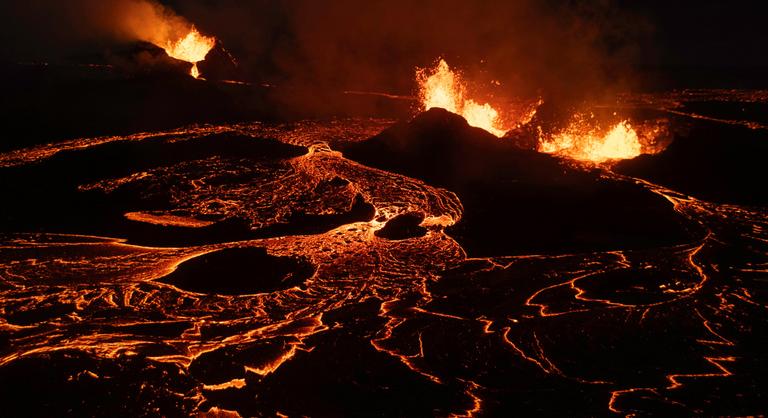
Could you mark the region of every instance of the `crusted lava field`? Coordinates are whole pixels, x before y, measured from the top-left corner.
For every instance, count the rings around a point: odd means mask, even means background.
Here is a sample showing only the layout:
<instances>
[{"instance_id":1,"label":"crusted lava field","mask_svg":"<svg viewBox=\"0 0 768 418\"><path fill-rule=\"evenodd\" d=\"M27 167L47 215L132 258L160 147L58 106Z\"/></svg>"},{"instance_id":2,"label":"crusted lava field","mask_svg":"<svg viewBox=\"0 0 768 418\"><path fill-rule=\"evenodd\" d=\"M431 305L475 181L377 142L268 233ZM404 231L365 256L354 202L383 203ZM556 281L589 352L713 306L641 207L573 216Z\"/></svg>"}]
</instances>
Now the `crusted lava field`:
<instances>
[{"instance_id":1,"label":"crusted lava field","mask_svg":"<svg viewBox=\"0 0 768 418\"><path fill-rule=\"evenodd\" d=\"M459 116L435 108L406 122L372 119L202 125L175 130L73 140L0 153L0 308L0 381L7 382L0 396L5 416L289 416L734 415L765 413L768 364L762 348L768 325L768 217L762 167L768 131L760 118L746 122L727 116L728 105L765 108L765 101L749 102L734 92L696 96L644 96L625 101L640 113L665 114L678 131L666 150L615 164L592 165L534 151L470 126Z\"/></svg>"}]
</instances>

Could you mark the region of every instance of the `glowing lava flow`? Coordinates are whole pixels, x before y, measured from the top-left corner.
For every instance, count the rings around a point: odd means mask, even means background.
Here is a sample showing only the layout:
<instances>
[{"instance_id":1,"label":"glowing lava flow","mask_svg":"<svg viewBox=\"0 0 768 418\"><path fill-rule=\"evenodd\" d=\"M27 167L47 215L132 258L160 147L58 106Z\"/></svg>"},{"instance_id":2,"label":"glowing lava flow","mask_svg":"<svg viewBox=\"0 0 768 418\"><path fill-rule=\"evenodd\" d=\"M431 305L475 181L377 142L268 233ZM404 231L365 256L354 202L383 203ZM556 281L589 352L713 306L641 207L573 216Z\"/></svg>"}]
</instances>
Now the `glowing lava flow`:
<instances>
[{"instance_id":1,"label":"glowing lava flow","mask_svg":"<svg viewBox=\"0 0 768 418\"><path fill-rule=\"evenodd\" d=\"M642 153L642 147L635 129L625 120L615 125L606 133L602 134L598 129L586 127L583 123L576 121L563 131L554 134L547 138L540 131L539 138L539 152L561 154L575 159L596 162L603 162L609 160L634 158Z\"/></svg>"},{"instance_id":2,"label":"glowing lava flow","mask_svg":"<svg viewBox=\"0 0 768 418\"><path fill-rule=\"evenodd\" d=\"M71 397L56 396L58 386L70 393L116 393L91 399L86 408L121 408L124 399L137 399L128 415L196 416L305 415L321 414L370 390L365 412L378 415L512 415L521 408L559 416L575 410L588 415L622 414L703 415L730 413L716 402L745 402L741 415L764 409L759 395L725 389L760 378L760 366L752 367L750 350L763 328L765 301L760 285L768 270L768 219L763 209L710 203L640 180L605 171L606 178L636 183L670 201L675 211L707 232L703 237L674 246L550 255L524 255L469 258L460 244L443 231L463 218L465 208L457 195L415 179L349 161L327 144L330 139L362 140L378 133L385 121L310 121L272 125L256 123L199 127L127 136L75 140L0 154L0 167L42 167L56 155L99 152L104 144L144 145L149 153L157 142L204 141L212 135L243 135L254 143L268 137L307 147L306 154L264 162L218 156L157 167L138 167L116 179L100 172L77 190L117 198L127 191L161 190L174 198L168 206L142 206L143 212L125 212L125 219L157 227L205 228L216 216L238 216L266 226L284 222L287 210L341 213L357 193L376 208L372 220L344 224L331 230L244 240L237 236L214 243L181 242L178 247L145 247L116 238L70 234L2 232L0 240L0 378L16 383L8 390L41 397L33 404L20 395L11 408L49 408L55 412L5 415L66 415ZM162 280L196 258L229 250L264 248L270 256L303 258L317 268L304 285L264 292L230 295L188 290ZM424 212L425 235L395 241L374 233L398 214ZM222 273L215 281L244 284L239 278ZM554 387L569 402L551 402ZM37 381L49 378L42 391Z\"/></svg>"},{"instance_id":3,"label":"glowing lava flow","mask_svg":"<svg viewBox=\"0 0 768 418\"><path fill-rule=\"evenodd\" d=\"M459 75L450 68L442 58L434 69L418 69L416 75L419 86L419 96L424 111L436 107L443 108L449 111L463 116L471 126L482 128L498 136L502 136L506 132L499 117L499 113L489 103L481 104L465 97L466 88Z\"/></svg>"},{"instance_id":4,"label":"glowing lava flow","mask_svg":"<svg viewBox=\"0 0 768 418\"><path fill-rule=\"evenodd\" d=\"M170 41L163 47L168 55L173 58L184 61L189 62L193 64L190 74L195 78L199 78L200 74L197 63L204 60L209 51L214 47L216 40L212 37L207 37L201 34L193 27L185 37L174 42Z\"/></svg>"}]
</instances>

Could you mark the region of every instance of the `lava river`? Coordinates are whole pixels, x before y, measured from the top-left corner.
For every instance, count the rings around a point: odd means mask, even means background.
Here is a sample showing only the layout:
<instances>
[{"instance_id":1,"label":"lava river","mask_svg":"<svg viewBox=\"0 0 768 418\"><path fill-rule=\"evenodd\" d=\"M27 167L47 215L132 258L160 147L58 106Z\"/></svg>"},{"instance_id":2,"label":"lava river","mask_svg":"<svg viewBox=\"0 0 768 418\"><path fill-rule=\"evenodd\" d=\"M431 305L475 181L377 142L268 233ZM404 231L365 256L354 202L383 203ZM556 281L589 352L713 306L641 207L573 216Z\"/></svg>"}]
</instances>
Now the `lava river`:
<instances>
[{"instance_id":1,"label":"lava river","mask_svg":"<svg viewBox=\"0 0 768 418\"><path fill-rule=\"evenodd\" d=\"M529 247L525 236L499 236L500 241L521 240L520 246L487 254L458 228L474 208L449 187L397 169L388 170L357 162L345 152L392 125L388 120L353 119L271 125L258 123L194 127L172 131L79 140L0 154L1 189L5 199L0 248L0 377L7 386L0 397L8 416L181 416L334 415L461 416L660 414L749 415L765 407L765 359L758 356L767 327L768 217L760 205L712 203L609 166L586 167L546 155L574 172L589 171L591 181L624 187L664 209L683 231L670 240L655 241L641 235L630 246L615 246L610 236L590 250L591 240L549 251Z\"/></svg>"}]
</instances>

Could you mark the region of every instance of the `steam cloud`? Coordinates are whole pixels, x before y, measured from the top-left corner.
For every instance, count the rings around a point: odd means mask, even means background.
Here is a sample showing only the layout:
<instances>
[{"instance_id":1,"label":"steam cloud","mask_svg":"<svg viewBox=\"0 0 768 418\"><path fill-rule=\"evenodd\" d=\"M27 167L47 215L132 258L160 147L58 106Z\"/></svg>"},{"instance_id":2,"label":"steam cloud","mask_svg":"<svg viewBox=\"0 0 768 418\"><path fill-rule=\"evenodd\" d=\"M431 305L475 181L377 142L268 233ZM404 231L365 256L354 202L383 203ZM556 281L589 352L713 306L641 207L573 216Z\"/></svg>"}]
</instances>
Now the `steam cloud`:
<instances>
[{"instance_id":1,"label":"steam cloud","mask_svg":"<svg viewBox=\"0 0 768 418\"><path fill-rule=\"evenodd\" d=\"M0 10L10 23L3 30L9 38L15 40L9 47L16 48L11 53L19 57L35 59L54 58L70 55L75 51L86 51L96 47L109 47L118 43L142 41L164 46L170 41L177 40L185 35L192 26L191 22L175 13L172 9L157 2L148 0L31 0L24 2L4 2Z\"/></svg>"},{"instance_id":2,"label":"steam cloud","mask_svg":"<svg viewBox=\"0 0 768 418\"><path fill-rule=\"evenodd\" d=\"M254 78L280 84L287 82L313 86L321 83L330 88L382 90L402 94L414 92L414 68L434 65L438 57L444 57L452 66L463 70L469 80L501 81L504 91L511 95L534 95L542 91L556 96L595 94L601 91L621 89L634 81L633 65L638 61L637 41L650 34L651 26L634 14L620 11L615 1L602 0L547 1L543 0L479 1L453 0L343 0L323 1L303 0L250 2L247 6L236 0L222 0L215 3L177 1L176 9L222 40Z\"/></svg>"},{"instance_id":3,"label":"steam cloud","mask_svg":"<svg viewBox=\"0 0 768 418\"><path fill-rule=\"evenodd\" d=\"M57 56L80 49L84 51L109 48L113 43L140 40L161 44L189 29L192 21L203 33L217 36L239 60L243 78L276 83L356 89L375 89L401 93L413 92L414 68L431 65L441 55L472 79L499 80L509 94L534 94L543 89L559 96L599 91L632 82L633 41L647 33L648 27L635 17L618 12L616 5L604 0L559 2L532 0L510 1L427 0L415 2L410 0L260 1L166 1L162 3L145 0L28 0L0 6L0 10L15 23L3 29L10 36L28 38L14 44L13 56Z\"/></svg>"}]
</instances>

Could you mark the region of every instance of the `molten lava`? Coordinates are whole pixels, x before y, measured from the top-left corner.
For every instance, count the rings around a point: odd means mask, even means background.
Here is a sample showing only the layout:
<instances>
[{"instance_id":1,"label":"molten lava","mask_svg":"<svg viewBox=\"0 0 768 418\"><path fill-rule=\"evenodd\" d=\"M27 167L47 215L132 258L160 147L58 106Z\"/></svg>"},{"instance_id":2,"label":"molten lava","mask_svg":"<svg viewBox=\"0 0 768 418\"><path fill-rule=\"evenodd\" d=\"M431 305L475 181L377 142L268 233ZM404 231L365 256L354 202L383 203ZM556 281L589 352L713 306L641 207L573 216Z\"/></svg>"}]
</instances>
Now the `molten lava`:
<instances>
[{"instance_id":1,"label":"molten lava","mask_svg":"<svg viewBox=\"0 0 768 418\"><path fill-rule=\"evenodd\" d=\"M420 97L425 110L435 107L443 108L454 113L460 113L464 91L464 87L457 75L453 72L445 61L441 59L435 69L428 73L426 69L421 69L417 70L417 79L419 83Z\"/></svg>"},{"instance_id":2,"label":"molten lava","mask_svg":"<svg viewBox=\"0 0 768 418\"><path fill-rule=\"evenodd\" d=\"M208 37L200 34L193 26L185 37L174 42L168 41L164 48L167 54L171 57L180 60L192 63L193 65L190 74L195 78L199 78L200 74L197 63L204 60L209 51L214 47L216 40L212 37Z\"/></svg>"},{"instance_id":3,"label":"molten lava","mask_svg":"<svg viewBox=\"0 0 768 418\"><path fill-rule=\"evenodd\" d=\"M606 132L602 132L597 128L587 126L581 119L577 119L562 131L546 137L540 130L539 137L539 151L567 156L575 159L596 162L603 162L609 160L634 158L642 153L642 147L637 133L627 120L618 123Z\"/></svg>"},{"instance_id":4,"label":"molten lava","mask_svg":"<svg viewBox=\"0 0 768 418\"><path fill-rule=\"evenodd\" d=\"M481 104L471 99L465 99L466 88L460 76L449 67L445 60L441 59L434 69L418 69L416 74L419 87L419 96L424 111L436 107L443 108L449 111L463 116L471 126L482 128L498 136L502 136L506 132L498 113L489 103Z\"/></svg>"}]
</instances>

